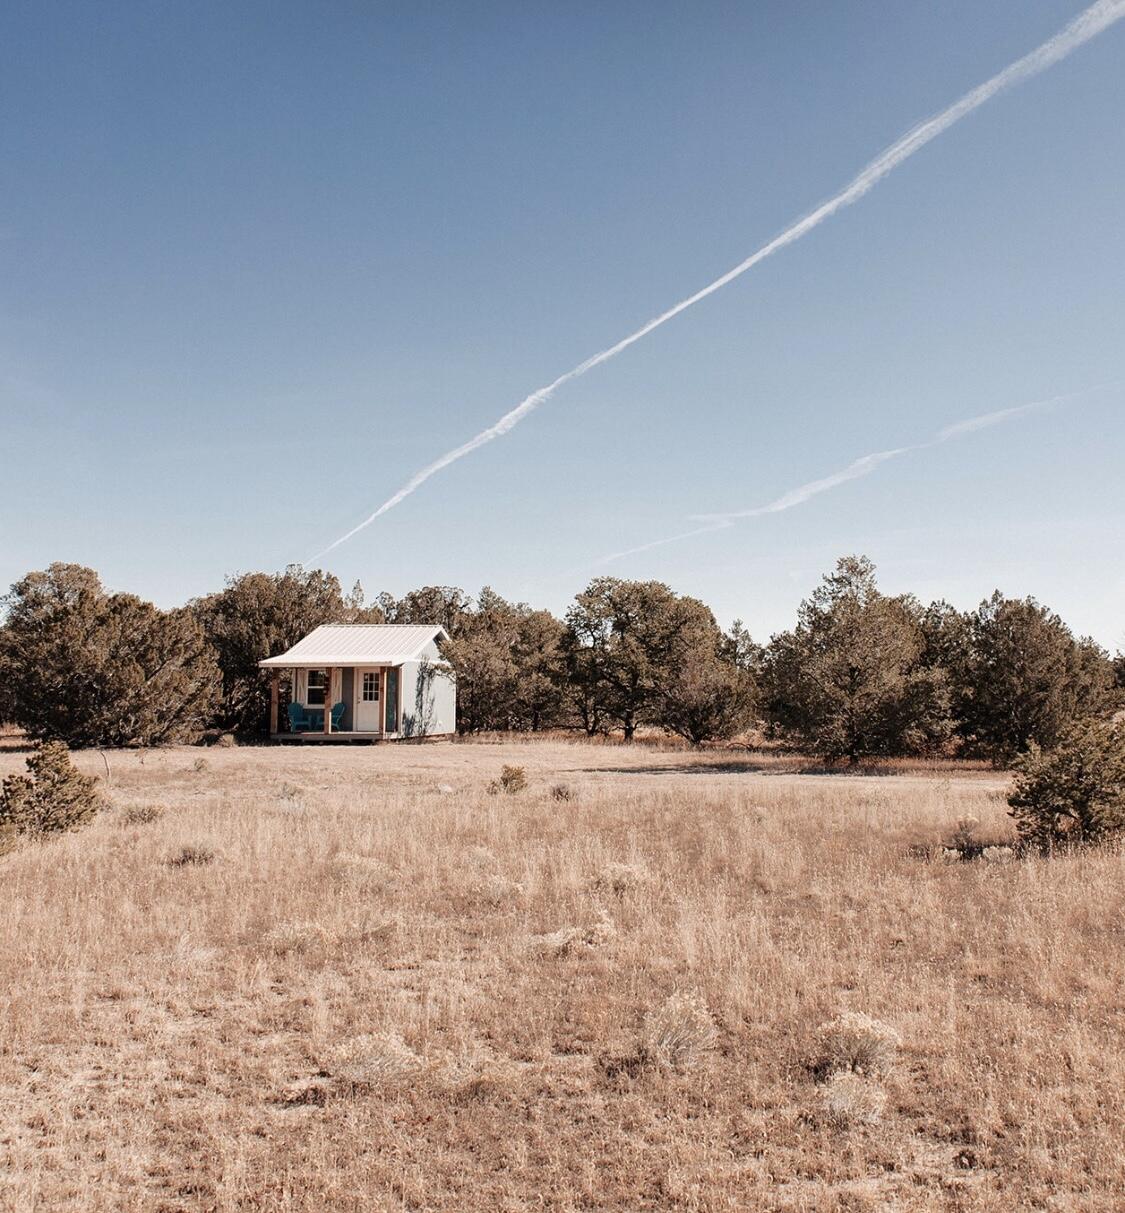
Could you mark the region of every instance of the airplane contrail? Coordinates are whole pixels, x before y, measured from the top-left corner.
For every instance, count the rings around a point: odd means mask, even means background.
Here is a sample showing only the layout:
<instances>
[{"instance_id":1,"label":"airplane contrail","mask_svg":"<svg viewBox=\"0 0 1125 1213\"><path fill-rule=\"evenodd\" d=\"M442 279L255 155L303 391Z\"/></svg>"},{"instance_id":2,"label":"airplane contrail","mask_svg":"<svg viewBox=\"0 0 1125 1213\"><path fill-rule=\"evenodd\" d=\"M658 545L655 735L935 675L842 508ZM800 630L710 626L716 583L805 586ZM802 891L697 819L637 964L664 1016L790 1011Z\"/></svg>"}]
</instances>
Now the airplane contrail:
<instances>
[{"instance_id":1,"label":"airplane contrail","mask_svg":"<svg viewBox=\"0 0 1125 1213\"><path fill-rule=\"evenodd\" d=\"M419 470L374 512L311 558L317 559L344 543L404 500L438 472L507 432L554 395L559 388L612 358L676 316L721 289L776 252L798 240L841 209L856 202L915 152L999 93L1042 72L1125 16L1125 0L1097 0L1046 42L967 93L949 107L914 127L875 158L843 189L730 270L626 336L535 391L489 427Z\"/></svg>"},{"instance_id":2,"label":"airplane contrail","mask_svg":"<svg viewBox=\"0 0 1125 1213\"><path fill-rule=\"evenodd\" d=\"M732 527L737 521L783 512L845 483L869 475L884 463L904 455L933 448L955 439L1073 400L1119 385L1121 381L1113 381L1084 389L1025 404L984 413L943 427L930 439L909 445L871 453L855 459L845 467L824 477L802 484L763 505L747 509L690 515L689 521L699 522L700 526L600 557L594 564L599 566L688 539Z\"/></svg>"}]
</instances>

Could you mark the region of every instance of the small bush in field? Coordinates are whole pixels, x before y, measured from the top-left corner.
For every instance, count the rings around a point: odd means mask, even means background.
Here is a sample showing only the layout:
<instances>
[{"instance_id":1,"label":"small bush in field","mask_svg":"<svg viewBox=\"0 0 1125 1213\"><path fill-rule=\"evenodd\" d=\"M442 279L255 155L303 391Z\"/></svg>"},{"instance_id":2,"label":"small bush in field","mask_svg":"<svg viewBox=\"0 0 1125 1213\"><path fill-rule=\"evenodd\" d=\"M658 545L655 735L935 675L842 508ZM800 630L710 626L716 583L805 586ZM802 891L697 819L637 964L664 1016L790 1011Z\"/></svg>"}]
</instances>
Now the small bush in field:
<instances>
[{"instance_id":1,"label":"small bush in field","mask_svg":"<svg viewBox=\"0 0 1125 1213\"><path fill-rule=\"evenodd\" d=\"M857 1124L872 1124L880 1120L886 1105L887 1095L877 1083L852 1071L836 1071L828 1080L823 1092L823 1105L828 1118L832 1123L844 1127Z\"/></svg>"},{"instance_id":2,"label":"small bush in field","mask_svg":"<svg viewBox=\"0 0 1125 1213\"><path fill-rule=\"evenodd\" d=\"M569 786L565 784L556 784L551 787L550 792L552 800L559 802L570 802L573 798L573 793Z\"/></svg>"},{"instance_id":3,"label":"small bush in field","mask_svg":"<svg viewBox=\"0 0 1125 1213\"><path fill-rule=\"evenodd\" d=\"M353 1037L339 1046L329 1068L334 1077L355 1093L361 1093L404 1086L420 1077L426 1065L422 1057L409 1047L396 1033L384 1032Z\"/></svg>"},{"instance_id":4,"label":"small bush in field","mask_svg":"<svg viewBox=\"0 0 1125 1213\"><path fill-rule=\"evenodd\" d=\"M1007 802L1022 842L1047 854L1060 847L1095 843L1125 831L1125 725L1092 722L1069 728L1055 747L1047 751L1034 747L1016 762L1016 780Z\"/></svg>"},{"instance_id":5,"label":"small bush in field","mask_svg":"<svg viewBox=\"0 0 1125 1213\"><path fill-rule=\"evenodd\" d=\"M82 775L72 764L67 746L61 742L54 741L41 744L26 760L28 774L8 776L0 789L0 850L5 849L2 841L6 838L10 846L19 835L41 835L75 829L89 822L97 812L100 804L96 790L96 777Z\"/></svg>"},{"instance_id":6,"label":"small bush in field","mask_svg":"<svg viewBox=\"0 0 1125 1213\"><path fill-rule=\"evenodd\" d=\"M190 843L184 845L167 859L168 866L179 868L194 866L204 866L213 862L216 857L216 850L207 844L201 843Z\"/></svg>"},{"instance_id":7,"label":"small bush in field","mask_svg":"<svg viewBox=\"0 0 1125 1213\"><path fill-rule=\"evenodd\" d=\"M650 1062L680 1071L688 1069L699 1061L705 1053L716 1048L718 1033L709 1009L699 996L676 992L658 1008L649 1012L645 1019L641 1039L641 1054Z\"/></svg>"},{"instance_id":8,"label":"small bush in field","mask_svg":"<svg viewBox=\"0 0 1125 1213\"><path fill-rule=\"evenodd\" d=\"M208 766L207 760L201 756L195 759L193 766L193 770L197 773L201 773L207 770Z\"/></svg>"},{"instance_id":9,"label":"small bush in field","mask_svg":"<svg viewBox=\"0 0 1125 1213\"><path fill-rule=\"evenodd\" d=\"M151 824L161 819L166 811L162 806L151 804L128 806L122 813L121 821L123 825L132 826Z\"/></svg>"},{"instance_id":10,"label":"small bush in field","mask_svg":"<svg viewBox=\"0 0 1125 1213\"><path fill-rule=\"evenodd\" d=\"M596 890L612 892L619 897L643 887L649 880L649 872L638 864L614 861L607 864L591 881L591 887Z\"/></svg>"},{"instance_id":11,"label":"small bush in field","mask_svg":"<svg viewBox=\"0 0 1125 1213\"><path fill-rule=\"evenodd\" d=\"M902 1039L895 1029L862 1013L846 1012L822 1026L818 1034L817 1053L813 1069L824 1078L840 1072L852 1072L870 1077L886 1075L894 1065Z\"/></svg>"},{"instance_id":12,"label":"small bush in field","mask_svg":"<svg viewBox=\"0 0 1125 1213\"><path fill-rule=\"evenodd\" d=\"M502 792L513 795L523 791L528 786L525 769L521 766L509 765L505 764L502 768L499 779L491 782L488 787L488 791L492 794Z\"/></svg>"},{"instance_id":13,"label":"small bush in field","mask_svg":"<svg viewBox=\"0 0 1125 1213\"><path fill-rule=\"evenodd\" d=\"M304 954L324 949L333 943L331 933L317 922L283 922L275 925L267 931L263 937L263 943L267 949L275 955Z\"/></svg>"},{"instance_id":14,"label":"small bush in field","mask_svg":"<svg viewBox=\"0 0 1125 1213\"><path fill-rule=\"evenodd\" d=\"M617 934L617 929L612 919L602 913L596 922L587 927L577 926L565 927L549 933L530 936L531 946L543 956L560 958L601 947L612 941Z\"/></svg>"}]
</instances>

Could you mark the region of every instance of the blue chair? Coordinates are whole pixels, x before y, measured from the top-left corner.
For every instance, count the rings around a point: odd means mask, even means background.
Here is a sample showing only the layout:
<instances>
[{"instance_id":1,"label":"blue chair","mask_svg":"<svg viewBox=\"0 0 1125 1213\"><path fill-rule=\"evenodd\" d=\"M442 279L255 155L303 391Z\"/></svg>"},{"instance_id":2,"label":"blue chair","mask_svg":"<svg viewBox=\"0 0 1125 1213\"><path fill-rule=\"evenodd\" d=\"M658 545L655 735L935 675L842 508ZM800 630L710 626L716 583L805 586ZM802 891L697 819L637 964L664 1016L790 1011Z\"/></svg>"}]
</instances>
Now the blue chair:
<instances>
[{"instance_id":1,"label":"blue chair","mask_svg":"<svg viewBox=\"0 0 1125 1213\"><path fill-rule=\"evenodd\" d=\"M296 703L290 703L287 710L290 728L290 732L297 733L309 731L313 728L312 722L303 705Z\"/></svg>"},{"instance_id":2,"label":"blue chair","mask_svg":"<svg viewBox=\"0 0 1125 1213\"><path fill-rule=\"evenodd\" d=\"M333 731L339 731L342 719L346 709L345 703L341 701L333 705L331 712L331 727Z\"/></svg>"}]
</instances>

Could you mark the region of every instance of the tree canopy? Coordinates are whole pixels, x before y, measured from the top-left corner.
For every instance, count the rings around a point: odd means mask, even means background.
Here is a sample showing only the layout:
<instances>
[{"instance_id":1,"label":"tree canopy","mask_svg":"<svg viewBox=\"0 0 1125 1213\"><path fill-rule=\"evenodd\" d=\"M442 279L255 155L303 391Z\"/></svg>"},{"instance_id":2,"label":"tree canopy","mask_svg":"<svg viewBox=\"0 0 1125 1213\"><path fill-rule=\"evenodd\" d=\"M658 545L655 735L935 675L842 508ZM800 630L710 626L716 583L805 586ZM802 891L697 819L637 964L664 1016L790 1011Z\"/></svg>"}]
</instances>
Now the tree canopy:
<instances>
[{"instance_id":1,"label":"tree canopy","mask_svg":"<svg viewBox=\"0 0 1125 1213\"><path fill-rule=\"evenodd\" d=\"M910 596L886 597L877 588L874 566L865 557L843 557L810 598L800 605L796 629L774 637L767 649L763 673L765 715L776 730L830 759L846 757L853 763L866 756L919 753L934 749L948 737L952 725L944 671L925 663L926 643L920 606Z\"/></svg>"},{"instance_id":2,"label":"tree canopy","mask_svg":"<svg viewBox=\"0 0 1125 1213\"><path fill-rule=\"evenodd\" d=\"M0 668L12 719L36 739L61 739L72 745L150 745L194 739L210 722L216 708L219 679L215 654L190 610L161 611L131 594L106 594L95 571L73 564L54 564L44 571L30 573L14 585L4 600L8 618L0 636Z\"/></svg>"}]
</instances>

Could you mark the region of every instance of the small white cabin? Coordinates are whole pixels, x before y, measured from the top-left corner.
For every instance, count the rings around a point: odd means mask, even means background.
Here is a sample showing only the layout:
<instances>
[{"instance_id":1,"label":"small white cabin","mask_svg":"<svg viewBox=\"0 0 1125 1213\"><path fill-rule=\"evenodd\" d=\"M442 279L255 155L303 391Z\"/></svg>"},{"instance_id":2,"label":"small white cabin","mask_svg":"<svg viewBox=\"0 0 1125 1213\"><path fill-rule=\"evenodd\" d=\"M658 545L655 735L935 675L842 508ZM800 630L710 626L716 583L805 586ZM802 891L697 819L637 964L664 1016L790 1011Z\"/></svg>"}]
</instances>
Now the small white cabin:
<instances>
[{"instance_id":1,"label":"small white cabin","mask_svg":"<svg viewBox=\"0 0 1125 1213\"><path fill-rule=\"evenodd\" d=\"M452 735L456 730L456 685L454 673L441 656L438 642L448 637L443 627L432 625L328 624L319 626L286 652L258 662L260 667L271 672L270 736L279 741L399 740ZM280 709L282 672L289 674L289 701L283 714Z\"/></svg>"}]
</instances>

